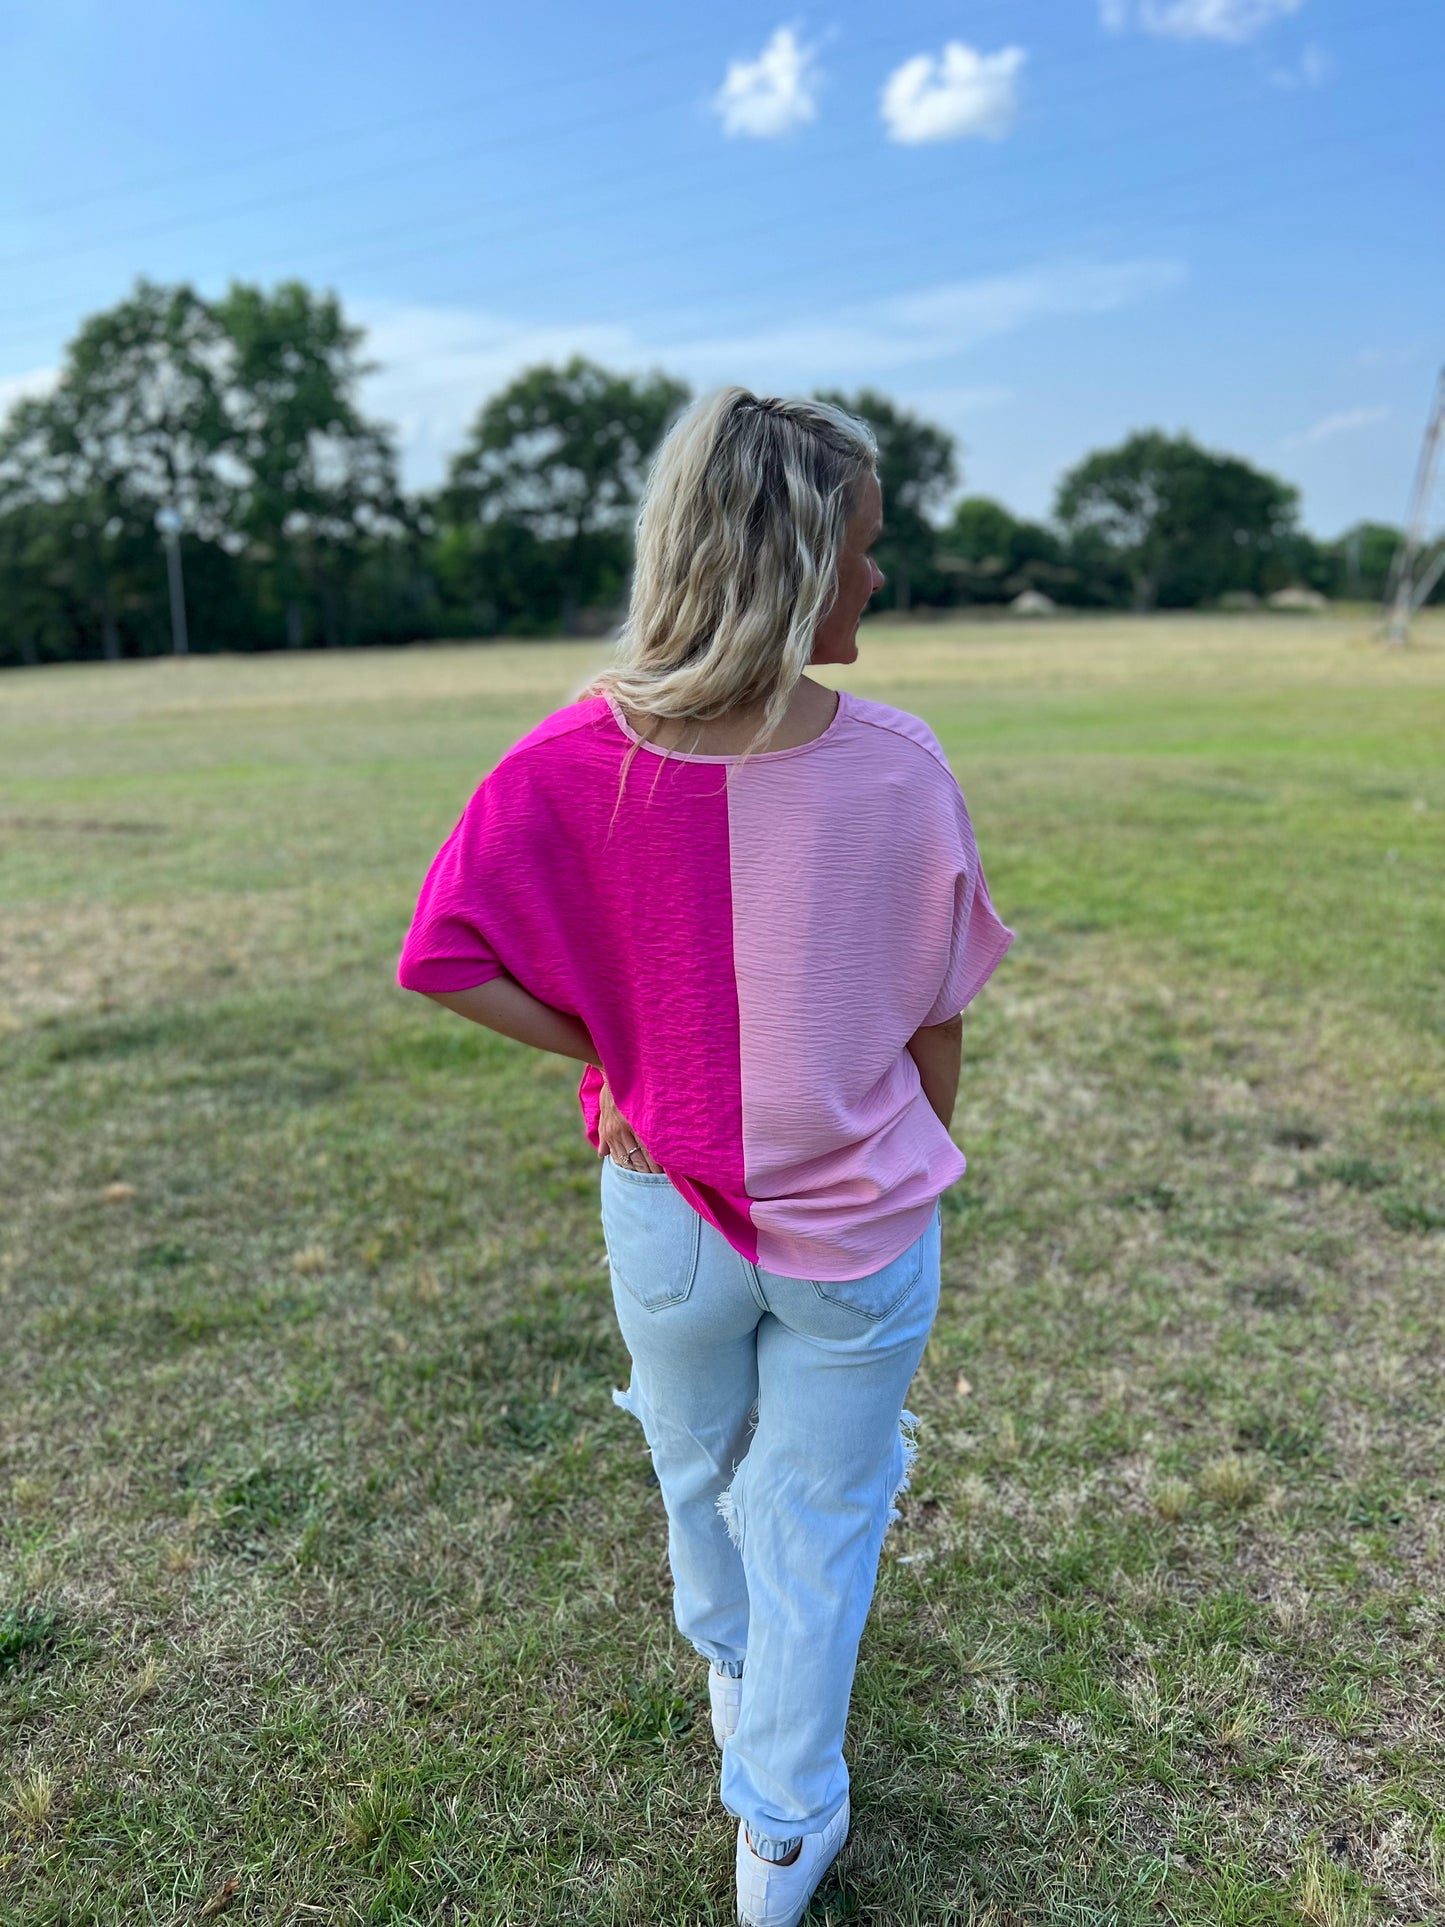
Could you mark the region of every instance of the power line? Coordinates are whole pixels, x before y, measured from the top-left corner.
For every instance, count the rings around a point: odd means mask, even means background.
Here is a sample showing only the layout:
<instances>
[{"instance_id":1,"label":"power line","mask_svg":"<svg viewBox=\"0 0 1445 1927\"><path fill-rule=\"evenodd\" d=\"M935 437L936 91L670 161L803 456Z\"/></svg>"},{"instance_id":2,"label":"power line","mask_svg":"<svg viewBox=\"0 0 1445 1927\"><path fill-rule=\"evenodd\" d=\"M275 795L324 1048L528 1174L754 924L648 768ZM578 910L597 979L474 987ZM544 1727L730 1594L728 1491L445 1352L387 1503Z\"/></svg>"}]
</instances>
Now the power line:
<instances>
[{"instance_id":1,"label":"power line","mask_svg":"<svg viewBox=\"0 0 1445 1927\"><path fill-rule=\"evenodd\" d=\"M671 264L700 249L709 253L725 243L754 241L795 224L793 215L785 214L772 220L699 236L692 249L670 248L664 253L652 246L631 258L631 264L643 266L664 258ZM1281 163L1329 149L1373 139L1380 130L1374 126L1238 157L1242 167L1268 178L1268 170ZM1148 212L1165 197L1202 180L1215 181L1222 177L1218 165L1152 180L1144 197L1110 198L1110 214ZM486 290L488 301L530 293L568 279L601 263L569 261L565 267L549 275L526 275L490 285ZM998 230L1017 236L1022 228L1016 215L1004 211L993 221L976 221L954 231L958 239L971 241ZM1098 199L1093 191L1082 199L1042 210L1046 221L1095 212ZM910 201L917 191L910 186L859 209L860 215L881 214L900 200ZM890 250L869 249L870 260L916 253L916 243L910 241ZM734 278L714 290L692 291L687 298L694 301L734 292L738 284ZM1414 128L1392 120L1390 131L1412 133ZM614 318L594 311L586 318L592 324ZM631 306L616 313L616 319L631 318ZM616 255L607 258L606 266L618 266ZM807 265L794 254L791 265ZM449 298L474 298L469 288L464 295ZM1318 182L1305 183L1306 191L1317 186Z\"/></svg>"},{"instance_id":2,"label":"power line","mask_svg":"<svg viewBox=\"0 0 1445 1927\"><path fill-rule=\"evenodd\" d=\"M444 107L432 108L379 121L371 120L206 167L119 184L12 211L25 218L105 203L127 195L180 186L326 148L380 132L403 131L499 103L509 104L540 94L550 96L572 84L610 78L711 43L697 36L648 50L602 68L577 69L571 76L549 75L545 81L469 96Z\"/></svg>"},{"instance_id":3,"label":"power line","mask_svg":"<svg viewBox=\"0 0 1445 1927\"><path fill-rule=\"evenodd\" d=\"M205 208L163 218L141 226L0 259L0 267L20 269L71 259L117 245L201 226L213 231L220 221L374 184L438 167L536 145L540 139L635 120L638 114L676 101L676 89L619 107L610 106L580 120L572 116L556 127L497 137L399 163L389 162L307 186L296 185L221 209ZM1113 47L1100 47L1092 55L1034 64L1032 77L1058 69L1076 73L1084 61L1117 64ZM896 37L892 31L852 44L861 50ZM1376 34L1378 22L1367 15L1356 22L1363 30ZM663 56L659 54L622 65L617 71L627 71ZM1433 13L1432 5L1395 18L1411 19L1419 12ZM1086 100L1094 96L1074 88L1071 98ZM856 135L840 145L851 151L855 148ZM702 42L676 43L685 48ZM1181 125L1176 116L1168 125Z\"/></svg>"},{"instance_id":4,"label":"power line","mask_svg":"<svg viewBox=\"0 0 1445 1927\"><path fill-rule=\"evenodd\" d=\"M1255 189L1245 198L1237 198L1195 215L1193 221L1185 220L1182 226L1198 225L1201 219L1214 220L1262 205L1275 205L1340 186L1359 177L1358 162L1334 176L1313 177L1284 190ZM733 278L712 287L690 291L688 299L694 304L718 297L747 293L750 285ZM729 328L734 330L777 320L776 303L745 314L729 313ZM869 262L892 260L917 253L915 242L869 250ZM587 314L588 326L628 320L635 316L635 306ZM410 392L406 400L411 403L454 390L455 384L448 381ZM985 228L980 225L957 230L956 240L970 244ZM1055 217L1087 209L1093 201L1084 201L1073 206L1050 210ZM385 364L389 373L417 364L396 359ZM1182 184L1176 179L1152 184L1168 193ZM1018 233L1017 222L991 223L992 228L1007 226L1011 233ZM767 283L753 286L776 286L772 276ZM1218 170L1210 170L1210 179L1218 179ZM1144 201L1142 211L1149 212L1150 202ZM1409 165L1408 159L1393 164Z\"/></svg>"},{"instance_id":5,"label":"power line","mask_svg":"<svg viewBox=\"0 0 1445 1927\"><path fill-rule=\"evenodd\" d=\"M670 264L691 253L715 251L720 244L749 242L796 225L791 214L700 238L691 248L672 247L664 254L652 247L630 258L607 257L607 266L643 265L665 258ZM1373 127L1343 137L1337 136L1246 157L1241 170L1252 174L1273 163L1374 140L1380 129ZM1151 181L1141 203L1113 200L1110 212L1149 210L1159 202L1161 189L1166 194L1201 180L1229 178L1216 166ZM571 261L556 273L491 283L486 290L488 299L527 294L603 264ZM955 230L955 239L968 242L991 232L1019 233L1021 224L1013 213L1002 213L995 220L970 223ZM1098 206L1094 194L1080 200L1047 209L1050 220L1093 210ZM918 252L918 243L911 239L891 249L868 248L868 262ZM908 195L893 194L859 213L880 211ZM690 299L708 298L708 292L725 293L738 285L732 278L715 290L690 294ZM591 322L611 319L605 311L588 315ZM617 319L635 313L635 306L618 311ZM789 259L797 267L807 258L795 253ZM836 244L830 241L824 260L836 254ZM1391 123L1392 131L1412 132L1395 121ZM1305 192L1314 191L1316 181L1302 183ZM1421 125L1434 125L1433 119Z\"/></svg>"},{"instance_id":6,"label":"power line","mask_svg":"<svg viewBox=\"0 0 1445 1927\"><path fill-rule=\"evenodd\" d=\"M517 235L544 233L549 242L572 230L585 229L596 223L598 210L584 209L539 231L535 221L523 218L501 229L487 225L478 233L473 223L481 219L477 214L459 215L448 226L448 250L463 235L490 242L507 240ZM434 260L444 251L435 229L424 244L401 251L336 257L322 255L319 265L327 275L393 267L401 263ZM1061 161L1091 155L1096 144L1092 141L1050 150L1048 154L1035 156L1032 162L1011 166L1007 177L1010 188L1028 177L1052 171ZM901 199L916 200L919 192L912 183L879 202L858 202L858 214L866 216L875 206L892 207ZM687 196L685 186L681 193L648 202L646 212L653 218ZM1159 129L1168 132L1195 125L1207 125L1213 115L1203 115L1185 121L1176 116ZM1386 127L1363 130L1364 139L1379 131L1395 131L1399 121L1393 120ZM837 158L831 153L810 173L829 169ZM1260 158L1265 164L1279 156L1268 151ZM701 244L708 245L720 238L713 232ZM785 225L792 217L785 216L768 227ZM799 177L795 171L789 185L795 185ZM1250 156L1246 163L1257 164Z\"/></svg>"},{"instance_id":7,"label":"power line","mask_svg":"<svg viewBox=\"0 0 1445 1927\"><path fill-rule=\"evenodd\" d=\"M98 235L66 249L0 259L0 266L26 266L99 248L188 225L213 225L216 219L287 204L300 197L339 191L396 175L397 165L389 162L386 167L343 176L309 190L290 188L283 194L222 209L204 208L139 229ZM611 106L580 120L574 114L554 124L420 158L400 169L408 173L459 159L539 145L544 138L573 134L580 129L630 122L648 108L673 104L679 99L676 88L621 107ZM548 82L481 96L445 109L356 126L335 138L352 140L371 133L425 125L501 101L509 105L536 92L554 95L562 83ZM322 137L268 152L251 160L154 180L150 186L181 186L244 166L268 164L275 159L332 145L333 137ZM603 80L709 44L695 37L603 68L575 74L572 82ZM16 213L32 216L105 201L123 190L102 190L99 194L50 203ZM897 36L893 30L851 43L858 50L874 47ZM940 19L919 32L935 31L944 24Z\"/></svg>"},{"instance_id":8,"label":"power line","mask_svg":"<svg viewBox=\"0 0 1445 1927\"><path fill-rule=\"evenodd\" d=\"M506 87L456 100L450 106L432 107L379 121L369 120L197 169L120 183L9 211L22 219L110 201L119 197L180 186L326 148L378 132L404 131L501 102L508 104L537 95L551 96L576 83L607 79L691 51L711 50L718 44L717 34L691 37L647 49L600 68L586 68L533 83ZM1017 21L1017 0L973 0L967 30L971 33L995 17L1013 28ZM955 8L908 29L910 41L960 27ZM875 47L904 36L892 27L885 33L843 43L847 51ZM736 35L730 52L741 51Z\"/></svg>"},{"instance_id":9,"label":"power line","mask_svg":"<svg viewBox=\"0 0 1445 1927\"><path fill-rule=\"evenodd\" d=\"M537 232L535 205L523 197L490 209L470 208L456 211L439 223L426 224L421 231L427 238L471 230L474 222L489 223L493 214L507 208L521 209L518 220L501 229L486 225L477 238L502 241L517 233ZM1020 162L1010 161L1006 170L1009 184L1076 156L1096 154L1098 137L1091 133L1085 141L1053 148ZM820 149L815 147L808 164L789 169L789 186L832 170L840 156L857 151L854 136ZM714 156L706 156L693 167L669 170L669 186L677 191L648 199L647 212L654 213L687 196L693 179L713 169ZM1213 124L1220 104L1217 96L1202 113L1131 126L1131 133L1137 137L1157 133L1171 135L1195 127ZM321 255L321 263L335 262L339 271L429 257L425 248L411 248L402 253L368 257ZM403 233L416 239L418 226L414 218L382 228L360 230L344 238L340 245L361 244ZM603 179L600 185L609 191L656 179L655 162ZM593 222L598 216L598 206L575 207L563 221L548 221L547 236ZM1076 90L1070 97L1071 104L1096 98L1102 90ZM1229 97L1231 102L1245 97L1245 89ZM604 203L601 213L612 211Z\"/></svg>"},{"instance_id":10,"label":"power line","mask_svg":"<svg viewBox=\"0 0 1445 1927\"><path fill-rule=\"evenodd\" d=\"M178 232L202 225L212 228L220 220L295 204L301 201L422 172L429 168L508 149L519 144L516 139L502 138L495 141L476 143L403 163L385 162L359 173L307 187L294 185L227 208L197 211L169 217L120 233L111 233L75 244L65 244L31 253L0 258L0 267L14 271L81 256L117 245ZM674 98L671 94L632 103L624 109L608 108L570 124L572 129L609 125Z\"/></svg>"},{"instance_id":11,"label":"power line","mask_svg":"<svg viewBox=\"0 0 1445 1927\"><path fill-rule=\"evenodd\" d=\"M480 240L506 239L518 233L529 233L551 239L571 228L586 227L600 217L597 208L584 208L565 219L542 222L526 213L526 200L510 203L524 211L510 226L499 228L488 225L502 209L459 211L446 226L454 240L481 224ZM434 225L427 244L381 255L322 257L328 274L363 268L387 267L402 262L433 259L444 250ZM1046 154L1036 154L1029 162L1009 164L1006 177L1010 185L1032 173L1048 171L1074 154L1086 157L1096 151L1093 138L1075 147L1053 148ZM1218 110L1216 103L1199 115L1184 118L1174 115L1168 121L1134 129L1135 134L1174 133L1195 125L1209 125ZM851 139L816 153L800 178L833 170L841 152L852 151ZM606 184L608 190L628 186L632 181L654 179L655 169L650 167L613 177ZM652 198L647 211L654 216L688 194L685 185L678 194ZM398 231L398 223L387 228L361 231L350 238L360 241ZM29 314L23 334L32 334L40 317ZM901 192L912 200L920 192L912 182ZM3 339L12 343L22 337L22 331L12 330ZM701 172L713 167L713 157L707 157L696 171ZM68 305L49 312L56 317L73 312ZM1267 151L1260 159L1266 165L1277 157ZM1081 91L1072 96L1075 100L1091 98ZM800 177L795 169L790 184L795 184ZM415 231L412 223L406 223L405 232ZM896 195L884 204L892 205Z\"/></svg>"}]
</instances>

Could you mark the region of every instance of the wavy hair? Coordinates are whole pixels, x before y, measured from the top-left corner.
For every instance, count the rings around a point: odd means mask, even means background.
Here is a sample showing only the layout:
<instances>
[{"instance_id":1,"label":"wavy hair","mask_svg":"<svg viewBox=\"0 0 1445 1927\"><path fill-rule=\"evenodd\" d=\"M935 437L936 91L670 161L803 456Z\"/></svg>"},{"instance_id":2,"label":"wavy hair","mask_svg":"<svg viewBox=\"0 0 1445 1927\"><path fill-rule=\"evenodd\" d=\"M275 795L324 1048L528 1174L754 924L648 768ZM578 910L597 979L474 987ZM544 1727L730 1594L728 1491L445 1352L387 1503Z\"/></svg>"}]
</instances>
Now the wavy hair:
<instances>
[{"instance_id":1,"label":"wavy hair","mask_svg":"<svg viewBox=\"0 0 1445 1927\"><path fill-rule=\"evenodd\" d=\"M604 694L653 719L713 720L740 706L763 705L762 720L745 756L780 724L792 690L811 659L815 630L833 605L846 524L864 478L876 472L876 443L868 425L827 402L759 397L742 386L730 386L696 401L674 424L655 456L641 500L630 605L609 665L589 683L587 693Z\"/></svg>"}]
</instances>

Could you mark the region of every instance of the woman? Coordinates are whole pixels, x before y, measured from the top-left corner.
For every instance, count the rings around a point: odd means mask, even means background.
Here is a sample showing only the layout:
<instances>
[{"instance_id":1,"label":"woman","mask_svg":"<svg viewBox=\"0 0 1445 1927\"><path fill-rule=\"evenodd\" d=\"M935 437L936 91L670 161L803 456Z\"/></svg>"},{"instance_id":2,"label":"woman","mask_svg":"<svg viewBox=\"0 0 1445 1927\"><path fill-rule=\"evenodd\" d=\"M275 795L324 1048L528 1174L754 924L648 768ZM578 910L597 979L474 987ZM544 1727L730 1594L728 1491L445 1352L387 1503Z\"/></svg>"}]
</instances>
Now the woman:
<instances>
[{"instance_id":1,"label":"woman","mask_svg":"<svg viewBox=\"0 0 1445 1927\"><path fill-rule=\"evenodd\" d=\"M397 973L401 983L504 1035L584 1062L580 1097L588 1138L601 1156L601 1209L617 1316L632 1363L630 1386L612 1396L642 1424L666 1508L677 1627L706 1660L724 1804L737 1818L738 1919L752 1927L791 1927L847 1835L850 1803L842 1745L857 1653L893 1501L907 1482L914 1420L903 1406L939 1301L940 1195L965 1169L949 1131L960 1066L961 1014L1012 941L991 907L963 798L934 736L918 718L813 682L806 666L856 661L858 619L883 579L869 553L883 522L873 440L864 423L821 403L763 399L735 386L693 405L656 456L641 512L630 612L610 665L580 698L542 721L486 778L429 871Z\"/></svg>"}]
</instances>

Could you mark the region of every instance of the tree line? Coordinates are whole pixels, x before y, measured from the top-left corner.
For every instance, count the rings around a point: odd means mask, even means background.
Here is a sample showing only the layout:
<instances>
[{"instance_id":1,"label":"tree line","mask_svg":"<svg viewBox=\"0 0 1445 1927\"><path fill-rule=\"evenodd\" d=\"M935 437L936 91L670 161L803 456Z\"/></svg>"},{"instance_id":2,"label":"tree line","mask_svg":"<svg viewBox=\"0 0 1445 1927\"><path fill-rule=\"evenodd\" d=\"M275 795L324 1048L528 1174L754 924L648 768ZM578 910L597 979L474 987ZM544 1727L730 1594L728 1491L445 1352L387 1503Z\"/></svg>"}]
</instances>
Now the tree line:
<instances>
[{"instance_id":1,"label":"tree line","mask_svg":"<svg viewBox=\"0 0 1445 1927\"><path fill-rule=\"evenodd\" d=\"M615 374L583 358L528 370L483 403L440 488L406 493L391 429L363 413L364 337L333 296L290 281L269 290L236 282L222 298L141 280L126 299L80 326L51 392L17 402L0 428L0 664L157 654L173 646L162 530L176 531L191 648L212 651L398 642L426 637L595 633L613 620L625 593L633 513L651 454L690 392L668 374ZM1060 479L1051 523L1029 522L988 497L962 496L958 446L948 432L870 390L823 393L873 425L888 524L878 549L885 607L1000 605L1031 589L1069 607L1154 609L1245 601L1297 584L1331 596L1379 598L1397 531L1365 523L1335 542L1318 542L1300 527L1297 490L1245 461L1151 429L1087 457Z\"/></svg>"}]
</instances>

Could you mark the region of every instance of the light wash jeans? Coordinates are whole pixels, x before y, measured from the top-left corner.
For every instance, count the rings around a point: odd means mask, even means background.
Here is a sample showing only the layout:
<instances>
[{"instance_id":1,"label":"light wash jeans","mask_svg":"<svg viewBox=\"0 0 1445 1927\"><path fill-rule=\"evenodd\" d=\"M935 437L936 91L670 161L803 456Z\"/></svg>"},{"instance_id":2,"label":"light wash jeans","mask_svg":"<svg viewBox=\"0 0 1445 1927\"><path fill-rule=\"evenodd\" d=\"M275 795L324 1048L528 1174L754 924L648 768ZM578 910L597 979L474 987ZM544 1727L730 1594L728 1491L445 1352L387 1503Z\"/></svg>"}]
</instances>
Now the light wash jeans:
<instances>
[{"instance_id":1,"label":"light wash jeans","mask_svg":"<svg viewBox=\"0 0 1445 1927\"><path fill-rule=\"evenodd\" d=\"M938 1309L941 1228L939 1212L918 1241L882 1271L841 1284L781 1276L748 1262L659 1174L632 1171L602 1158L602 1216L618 1320L632 1363L630 1385L612 1397L642 1425L665 1505L676 1624L698 1653L744 1683L739 1726L724 1750L720 1793L727 1810L744 1820L759 1854L782 1859L801 1835L825 1827L844 1802L849 1782L842 1747L861 1633L871 1603L882 1543L912 1462L916 1420L902 1407Z\"/></svg>"}]
</instances>

